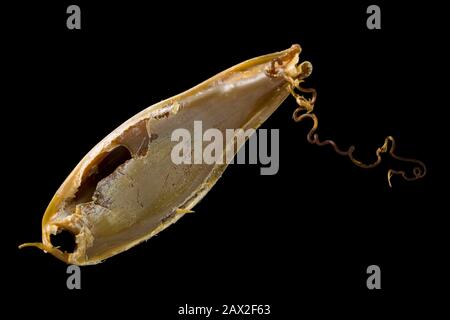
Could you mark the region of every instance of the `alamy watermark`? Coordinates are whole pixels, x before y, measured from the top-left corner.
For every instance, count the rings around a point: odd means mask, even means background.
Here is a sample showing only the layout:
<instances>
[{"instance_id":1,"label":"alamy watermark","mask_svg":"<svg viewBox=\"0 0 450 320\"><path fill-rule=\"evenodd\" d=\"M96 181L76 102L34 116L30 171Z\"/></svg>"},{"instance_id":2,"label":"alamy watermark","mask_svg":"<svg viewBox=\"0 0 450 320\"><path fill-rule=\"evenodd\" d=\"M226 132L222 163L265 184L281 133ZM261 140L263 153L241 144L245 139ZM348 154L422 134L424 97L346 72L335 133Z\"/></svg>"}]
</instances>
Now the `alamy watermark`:
<instances>
[{"instance_id":1,"label":"alamy watermark","mask_svg":"<svg viewBox=\"0 0 450 320\"><path fill-rule=\"evenodd\" d=\"M381 289L381 271L379 266L377 265L372 265L368 266L366 271L370 276L367 278L366 285L369 290L380 289Z\"/></svg>"},{"instance_id":2,"label":"alamy watermark","mask_svg":"<svg viewBox=\"0 0 450 320\"><path fill-rule=\"evenodd\" d=\"M377 30L381 29L381 10L379 6L377 5L371 5L367 7L366 12L369 15L366 21L366 25L369 30Z\"/></svg>"},{"instance_id":3,"label":"alamy watermark","mask_svg":"<svg viewBox=\"0 0 450 320\"><path fill-rule=\"evenodd\" d=\"M69 290L77 289L77 290L81 289L81 270L79 266L75 265L69 265L67 268L66 273L69 274L69 275L66 281L66 285Z\"/></svg>"},{"instance_id":4,"label":"alamy watermark","mask_svg":"<svg viewBox=\"0 0 450 320\"><path fill-rule=\"evenodd\" d=\"M254 130L256 129L225 129L225 134L220 130L216 128L209 128L203 132L203 125L202 121L194 121L193 132L184 128L179 128L173 131L171 137L171 141L179 142L172 148L171 159L174 164L251 164L259 164L263 165L260 170L261 175L273 175L277 173L279 169L279 129L273 129L269 130L265 129ZM247 157L245 143L248 139L248 157ZM235 157L236 149L242 146ZM270 138L270 155L269 152L269 136Z\"/></svg>"},{"instance_id":5,"label":"alamy watermark","mask_svg":"<svg viewBox=\"0 0 450 320\"><path fill-rule=\"evenodd\" d=\"M66 13L70 15L68 16L66 21L66 25L69 30L80 30L81 28L81 10L79 6L77 5L71 5L67 7L66 12Z\"/></svg>"}]
</instances>

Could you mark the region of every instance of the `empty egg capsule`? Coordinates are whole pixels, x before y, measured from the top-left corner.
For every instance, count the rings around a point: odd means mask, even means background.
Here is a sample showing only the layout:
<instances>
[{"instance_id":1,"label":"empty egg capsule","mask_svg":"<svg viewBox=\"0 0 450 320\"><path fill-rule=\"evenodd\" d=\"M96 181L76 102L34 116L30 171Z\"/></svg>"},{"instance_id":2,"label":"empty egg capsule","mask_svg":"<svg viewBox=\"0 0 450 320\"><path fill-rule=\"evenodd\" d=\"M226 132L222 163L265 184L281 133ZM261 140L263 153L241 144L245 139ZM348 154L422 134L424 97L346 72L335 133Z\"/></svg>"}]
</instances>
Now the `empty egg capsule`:
<instances>
[{"instance_id":1,"label":"empty egg capsule","mask_svg":"<svg viewBox=\"0 0 450 320\"><path fill-rule=\"evenodd\" d=\"M225 136L226 128L256 129L272 114L289 95L295 96L298 107L294 114L294 121L310 117L315 121L307 140L318 145L332 144L338 153L349 156L352 161L359 166L372 167L380 161L380 153L388 152L393 156L393 145L389 150L387 143L377 150L378 162L367 166L352 158L353 147L344 153L328 140L321 143L314 132L317 128L317 120L312 112L315 100L315 90L303 89L300 85L313 69L308 61L299 63L300 45L294 45L287 50L258 57L241 63L178 95L150 106L121 125L96 145L79 163L59 188L45 211L42 222L42 243L26 243L19 247L35 246L70 264L82 265L95 264L126 250L155 235L187 213L207 194L227 167L227 162L205 163L175 163L170 157L177 142L171 139L173 131L182 128L193 134L195 121L201 121L204 130L215 128ZM71 234L75 239L74 251L68 252L52 244L51 237L63 232ZM245 141L232 139L225 142L219 151L220 155L236 154ZM422 163L416 161L423 170L415 170L413 179L422 177L426 172ZM406 178L404 171L390 171L388 175L399 174ZM311 93L311 98L305 99L301 93Z\"/></svg>"}]
</instances>

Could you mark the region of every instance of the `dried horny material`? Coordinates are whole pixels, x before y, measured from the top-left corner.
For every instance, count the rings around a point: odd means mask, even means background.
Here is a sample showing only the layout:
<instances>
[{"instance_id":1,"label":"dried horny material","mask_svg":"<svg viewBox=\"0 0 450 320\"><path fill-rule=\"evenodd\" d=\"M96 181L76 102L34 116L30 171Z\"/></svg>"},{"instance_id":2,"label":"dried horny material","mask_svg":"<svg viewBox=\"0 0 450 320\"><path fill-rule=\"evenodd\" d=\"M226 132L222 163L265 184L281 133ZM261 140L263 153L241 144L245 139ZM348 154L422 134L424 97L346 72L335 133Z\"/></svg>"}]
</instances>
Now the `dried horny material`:
<instances>
[{"instance_id":1,"label":"dried horny material","mask_svg":"<svg viewBox=\"0 0 450 320\"><path fill-rule=\"evenodd\" d=\"M314 89L302 89L299 84L312 73L312 65L306 61L299 64L300 45L293 45L290 49L252 59L237 65L185 92L149 107L122 124L94 147L75 168L57 191L47 208L42 221L42 243L27 243L19 247L35 246L53 255L66 263L81 265L94 264L126 250L155 235L187 213L200 201L213 186L227 167L227 163L201 164L176 164L171 159L171 153L176 143L170 138L175 129L183 128L193 133L195 121L201 120L204 129L214 128L225 134L226 128L256 129L270 116L289 95L293 95L299 106L294 113L294 120L299 121L306 117L314 119L314 126L307 139L319 145L332 142L320 142L314 132L317 127L317 118L312 113L316 96ZM74 250L65 250L52 244L51 236L64 233L72 235L76 244ZM232 139L223 145L222 154L235 154L244 143L241 139ZM348 155L354 163L364 166L352 157L353 147L347 153L335 148L338 153ZM417 179L426 173L423 165L423 171L414 171ZM313 94L310 99L304 98L298 91ZM389 175L398 174L407 177L404 172L390 171ZM394 156L393 145L389 152ZM379 152L385 152L386 147Z\"/></svg>"},{"instance_id":2,"label":"dried horny material","mask_svg":"<svg viewBox=\"0 0 450 320\"><path fill-rule=\"evenodd\" d=\"M319 136L316 132L318 125L318 119L316 115L312 113L317 96L315 89L301 87L300 84L304 80L286 77L288 82L291 83L290 90L298 105L297 109L293 112L293 119L296 123L308 118L313 120L313 125L307 135L308 142L320 146L331 145L337 154L348 157L353 164L365 169L369 169L377 167L382 161L381 155L386 153L391 157L396 160L413 163L415 166L412 171L413 176L408 176L404 170L397 170L389 169L387 173L387 178L389 186L392 187L391 178L395 175L399 175L404 179L408 181L413 181L422 178L426 175L426 167L424 163L418 160L402 157L395 154L395 139L391 136L386 137L383 145L376 150L376 160L372 163L366 164L354 158L353 154L355 149L355 146L350 146L347 151L344 151L339 148L334 141L328 140L320 141ZM306 99L295 91L311 94L311 99Z\"/></svg>"}]
</instances>

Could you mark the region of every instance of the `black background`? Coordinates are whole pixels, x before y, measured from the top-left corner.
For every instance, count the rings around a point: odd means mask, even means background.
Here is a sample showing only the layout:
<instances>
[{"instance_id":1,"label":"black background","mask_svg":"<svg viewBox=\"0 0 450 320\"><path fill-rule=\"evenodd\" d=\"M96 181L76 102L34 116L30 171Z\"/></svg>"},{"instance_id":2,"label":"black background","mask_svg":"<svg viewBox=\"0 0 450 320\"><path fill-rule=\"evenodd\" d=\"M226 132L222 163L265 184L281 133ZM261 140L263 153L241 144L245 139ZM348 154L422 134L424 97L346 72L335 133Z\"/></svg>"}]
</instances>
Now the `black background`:
<instances>
[{"instance_id":1,"label":"black background","mask_svg":"<svg viewBox=\"0 0 450 320\"><path fill-rule=\"evenodd\" d=\"M94 4L86 1L23 3L3 12L7 20L5 55L6 95L13 97L4 105L4 154L7 195L3 202L5 249L4 275L9 299L39 306L36 312L59 310L70 314L124 312L150 319L177 318L178 306L188 304L218 306L225 304L271 304L272 316L247 318L289 319L311 313L318 317L326 314L365 317L434 311L442 296L437 292L446 276L443 214L449 210L436 204L441 197L436 181L435 153L440 148L433 139L444 132L435 122L446 102L437 97L447 82L439 80L445 72L440 61L445 40L440 8L428 3L394 5L378 1L382 12L382 30L366 29L366 8L371 2L329 4L325 2L282 1L270 3L218 2L199 3L107 2ZM16 250L20 243L40 240L40 223L43 212L57 188L86 152L117 126L147 106L174 95L243 60L290 47L294 43L302 44L301 58L311 61L315 70L306 85L317 89L321 138L332 138L343 147L356 144L358 157L370 161L386 135L396 136L399 154L419 158L428 165L429 173L424 180L408 183L393 177L393 190L387 186L386 172L391 161L371 171L359 170L330 149L308 145L305 136L311 125L294 123L291 118L296 102L290 97L262 127L280 129L280 170L276 176L261 176L257 165L231 165L216 185L191 213L153 239L96 266L82 267L82 290L66 289L66 265L36 249ZM66 7L71 4L81 5L82 30L66 29ZM382 290L366 289L366 268L372 264L380 265ZM30 307L14 308L18 315L34 309ZM425 301L433 296L432 305Z\"/></svg>"}]
</instances>

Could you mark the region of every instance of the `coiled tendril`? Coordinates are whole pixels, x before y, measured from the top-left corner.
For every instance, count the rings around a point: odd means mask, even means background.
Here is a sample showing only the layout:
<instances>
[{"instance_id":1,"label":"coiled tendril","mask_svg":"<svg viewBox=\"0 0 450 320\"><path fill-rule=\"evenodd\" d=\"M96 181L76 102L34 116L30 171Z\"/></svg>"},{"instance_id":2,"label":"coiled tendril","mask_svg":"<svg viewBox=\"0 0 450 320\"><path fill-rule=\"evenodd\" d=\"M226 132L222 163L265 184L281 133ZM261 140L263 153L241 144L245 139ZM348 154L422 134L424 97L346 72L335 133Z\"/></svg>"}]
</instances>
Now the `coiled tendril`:
<instances>
[{"instance_id":1,"label":"coiled tendril","mask_svg":"<svg viewBox=\"0 0 450 320\"><path fill-rule=\"evenodd\" d=\"M404 170L399 170L389 169L387 173L388 184L392 188L391 178L395 175L399 175L407 181L413 181L422 178L426 175L426 166L422 161L401 157L395 154L395 150L396 144L395 139L391 136L386 137L383 145L376 150L376 155L377 159L372 163L367 164L355 159L353 155L355 148L352 144L346 151L340 149L333 140L328 140L320 141L319 136L316 132L318 125L318 118L313 112L317 96L316 90L312 88L304 88L299 85L305 81L302 79L294 79L288 76L285 76L290 85L289 89L291 94L296 100L298 106L293 113L293 121L298 122L308 118L313 121L313 125L307 135L307 142L320 146L331 145L335 152L340 155L348 157L352 163L359 167L366 169L370 169L379 165L382 161L381 154L387 154L394 159L405 162L414 163L416 166L412 169L413 176L408 176ZM310 98L306 98L300 93L306 93L310 94Z\"/></svg>"}]
</instances>

